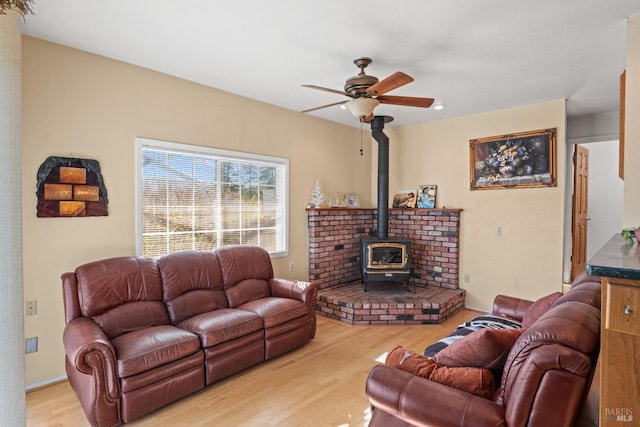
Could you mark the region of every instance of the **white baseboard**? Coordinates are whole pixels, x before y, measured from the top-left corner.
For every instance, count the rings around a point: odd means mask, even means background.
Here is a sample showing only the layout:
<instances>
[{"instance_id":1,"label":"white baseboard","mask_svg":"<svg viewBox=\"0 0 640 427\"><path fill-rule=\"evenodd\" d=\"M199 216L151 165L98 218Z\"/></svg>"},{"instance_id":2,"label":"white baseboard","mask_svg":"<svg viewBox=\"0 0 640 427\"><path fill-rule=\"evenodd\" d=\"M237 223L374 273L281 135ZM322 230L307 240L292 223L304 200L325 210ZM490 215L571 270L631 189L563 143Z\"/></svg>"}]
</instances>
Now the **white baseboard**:
<instances>
[{"instance_id":1,"label":"white baseboard","mask_svg":"<svg viewBox=\"0 0 640 427\"><path fill-rule=\"evenodd\" d=\"M26 385L25 389L28 391L35 389L55 383L67 380L67 375L52 378L42 381Z\"/></svg>"}]
</instances>

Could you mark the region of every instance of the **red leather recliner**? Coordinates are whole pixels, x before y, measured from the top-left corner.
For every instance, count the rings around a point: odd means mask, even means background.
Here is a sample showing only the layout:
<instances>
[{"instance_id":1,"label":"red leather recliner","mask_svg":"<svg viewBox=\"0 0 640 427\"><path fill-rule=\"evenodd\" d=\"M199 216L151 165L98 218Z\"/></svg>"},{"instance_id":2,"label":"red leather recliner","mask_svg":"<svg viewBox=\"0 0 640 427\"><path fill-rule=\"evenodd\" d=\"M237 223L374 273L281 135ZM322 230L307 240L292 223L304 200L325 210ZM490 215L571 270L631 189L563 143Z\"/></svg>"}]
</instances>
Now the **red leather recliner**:
<instances>
[{"instance_id":1,"label":"red leather recliner","mask_svg":"<svg viewBox=\"0 0 640 427\"><path fill-rule=\"evenodd\" d=\"M503 370L501 386L492 399L486 399L412 374L390 366L378 365L370 371L366 384L366 393L372 407L372 417L368 427L407 427L411 426L458 427L506 426L511 427L571 427L576 425L592 380L599 352L600 338L600 279L583 277L576 281L569 292L556 301L553 306L522 333L511 349ZM494 305L494 314L506 314L518 320L531 302L498 295Z\"/></svg>"},{"instance_id":2,"label":"red leather recliner","mask_svg":"<svg viewBox=\"0 0 640 427\"><path fill-rule=\"evenodd\" d=\"M66 358L66 369L69 380L78 397L89 422L95 426L113 426L132 420L204 387L204 355L197 335L172 325L162 299L162 284L155 261L143 258L123 257L93 262L79 267L74 272L62 274L66 326L63 335Z\"/></svg>"}]
</instances>

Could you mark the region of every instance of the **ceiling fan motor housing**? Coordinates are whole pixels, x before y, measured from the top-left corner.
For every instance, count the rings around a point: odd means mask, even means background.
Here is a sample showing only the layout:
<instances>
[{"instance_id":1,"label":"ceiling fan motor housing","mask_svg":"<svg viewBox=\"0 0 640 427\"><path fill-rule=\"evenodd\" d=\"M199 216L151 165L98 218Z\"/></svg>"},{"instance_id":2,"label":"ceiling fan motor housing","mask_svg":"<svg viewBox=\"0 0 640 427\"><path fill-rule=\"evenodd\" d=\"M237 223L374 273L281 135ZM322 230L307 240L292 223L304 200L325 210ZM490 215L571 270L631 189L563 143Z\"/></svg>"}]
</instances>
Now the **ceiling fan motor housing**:
<instances>
[{"instance_id":1,"label":"ceiling fan motor housing","mask_svg":"<svg viewBox=\"0 0 640 427\"><path fill-rule=\"evenodd\" d=\"M355 97L362 96L366 95L366 90L373 85L379 81L376 77L367 75L363 73L351 77L347 79L344 88L345 92Z\"/></svg>"},{"instance_id":2,"label":"ceiling fan motor housing","mask_svg":"<svg viewBox=\"0 0 640 427\"><path fill-rule=\"evenodd\" d=\"M378 83L379 79L374 76L366 75L364 70L372 61L372 59L367 57L362 57L354 60L354 64L360 68L360 72L358 75L350 77L346 80L344 88L345 92L355 97L366 96L366 89Z\"/></svg>"}]
</instances>

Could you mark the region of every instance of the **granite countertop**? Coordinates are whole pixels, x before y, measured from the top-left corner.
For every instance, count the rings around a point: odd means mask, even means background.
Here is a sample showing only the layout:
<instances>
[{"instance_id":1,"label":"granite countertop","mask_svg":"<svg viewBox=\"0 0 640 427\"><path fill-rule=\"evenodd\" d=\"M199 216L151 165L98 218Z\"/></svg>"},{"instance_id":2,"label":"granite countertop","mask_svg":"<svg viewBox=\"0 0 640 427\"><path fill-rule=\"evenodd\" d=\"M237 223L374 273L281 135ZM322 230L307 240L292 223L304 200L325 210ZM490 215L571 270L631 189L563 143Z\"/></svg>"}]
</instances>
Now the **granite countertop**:
<instances>
[{"instance_id":1,"label":"granite countertop","mask_svg":"<svg viewBox=\"0 0 640 427\"><path fill-rule=\"evenodd\" d=\"M586 271L589 274L598 276L622 278L634 280L640 280L640 246L635 240L633 245L629 245L620 235L615 235L587 262Z\"/></svg>"}]
</instances>

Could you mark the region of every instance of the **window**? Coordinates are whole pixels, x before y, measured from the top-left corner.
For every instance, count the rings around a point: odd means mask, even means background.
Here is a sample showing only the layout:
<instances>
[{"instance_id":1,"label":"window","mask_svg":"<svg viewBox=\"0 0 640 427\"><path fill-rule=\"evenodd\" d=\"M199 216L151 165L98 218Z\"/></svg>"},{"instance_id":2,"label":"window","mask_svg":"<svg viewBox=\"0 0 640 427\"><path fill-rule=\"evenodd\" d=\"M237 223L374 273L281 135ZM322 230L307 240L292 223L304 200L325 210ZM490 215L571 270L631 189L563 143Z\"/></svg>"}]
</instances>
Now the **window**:
<instances>
[{"instance_id":1,"label":"window","mask_svg":"<svg viewBox=\"0 0 640 427\"><path fill-rule=\"evenodd\" d=\"M212 250L220 246L236 244L259 245L275 256L287 256L288 246L288 159L136 138L137 213L136 248L138 254L154 258L180 250Z\"/></svg>"}]
</instances>

